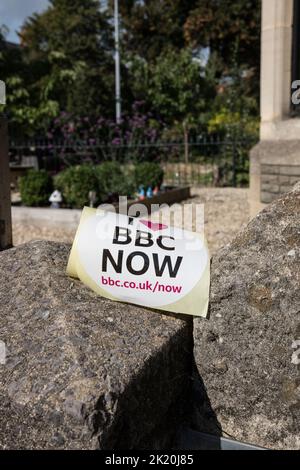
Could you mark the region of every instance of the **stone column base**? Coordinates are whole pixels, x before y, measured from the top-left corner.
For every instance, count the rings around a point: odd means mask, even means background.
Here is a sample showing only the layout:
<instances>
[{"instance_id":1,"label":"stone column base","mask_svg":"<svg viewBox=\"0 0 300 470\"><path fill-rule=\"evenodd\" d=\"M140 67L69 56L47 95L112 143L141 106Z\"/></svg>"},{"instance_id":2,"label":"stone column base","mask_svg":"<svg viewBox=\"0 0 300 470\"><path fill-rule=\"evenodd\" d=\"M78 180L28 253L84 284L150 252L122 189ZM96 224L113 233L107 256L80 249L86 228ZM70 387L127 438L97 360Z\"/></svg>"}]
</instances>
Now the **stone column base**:
<instances>
[{"instance_id":1,"label":"stone column base","mask_svg":"<svg viewBox=\"0 0 300 470\"><path fill-rule=\"evenodd\" d=\"M258 143L250 152L250 189L249 196L250 214L252 218L267 204L271 202L284 193L290 191L297 182L300 181L300 140L266 140Z\"/></svg>"}]
</instances>

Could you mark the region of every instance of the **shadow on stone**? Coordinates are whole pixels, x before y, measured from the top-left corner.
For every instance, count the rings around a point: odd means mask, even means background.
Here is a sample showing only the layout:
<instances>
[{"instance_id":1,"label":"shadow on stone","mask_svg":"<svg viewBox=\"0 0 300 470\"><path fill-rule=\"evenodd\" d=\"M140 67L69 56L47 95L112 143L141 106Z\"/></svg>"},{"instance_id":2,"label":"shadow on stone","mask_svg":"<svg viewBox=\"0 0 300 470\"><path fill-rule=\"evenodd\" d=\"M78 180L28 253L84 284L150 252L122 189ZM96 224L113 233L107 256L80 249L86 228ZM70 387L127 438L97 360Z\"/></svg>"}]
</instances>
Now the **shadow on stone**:
<instances>
[{"instance_id":1,"label":"shadow on stone","mask_svg":"<svg viewBox=\"0 0 300 470\"><path fill-rule=\"evenodd\" d=\"M219 438L222 436L222 428L213 409L203 381L198 371L194 361L193 361L191 393L191 405L189 411L189 419L187 419L184 427L179 431L177 440L176 447L184 450L221 449L221 442ZM204 440L199 438L199 432L204 433L211 436L211 440L209 437Z\"/></svg>"}]
</instances>

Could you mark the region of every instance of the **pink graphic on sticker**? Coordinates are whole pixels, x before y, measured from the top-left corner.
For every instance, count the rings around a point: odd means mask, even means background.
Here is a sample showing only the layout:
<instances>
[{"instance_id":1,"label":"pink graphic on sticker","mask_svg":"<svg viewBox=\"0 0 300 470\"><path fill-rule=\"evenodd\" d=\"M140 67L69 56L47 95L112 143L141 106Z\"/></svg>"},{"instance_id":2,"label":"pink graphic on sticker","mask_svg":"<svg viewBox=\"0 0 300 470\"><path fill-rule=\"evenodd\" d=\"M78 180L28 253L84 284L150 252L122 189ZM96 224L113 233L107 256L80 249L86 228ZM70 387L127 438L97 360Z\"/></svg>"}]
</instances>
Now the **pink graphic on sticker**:
<instances>
[{"instance_id":1,"label":"pink graphic on sticker","mask_svg":"<svg viewBox=\"0 0 300 470\"><path fill-rule=\"evenodd\" d=\"M148 220L140 220L140 222L146 226L151 230L156 231L163 230L167 228L168 228L168 226L164 224L153 222L152 222Z\"/></svg>"}]
</instances>

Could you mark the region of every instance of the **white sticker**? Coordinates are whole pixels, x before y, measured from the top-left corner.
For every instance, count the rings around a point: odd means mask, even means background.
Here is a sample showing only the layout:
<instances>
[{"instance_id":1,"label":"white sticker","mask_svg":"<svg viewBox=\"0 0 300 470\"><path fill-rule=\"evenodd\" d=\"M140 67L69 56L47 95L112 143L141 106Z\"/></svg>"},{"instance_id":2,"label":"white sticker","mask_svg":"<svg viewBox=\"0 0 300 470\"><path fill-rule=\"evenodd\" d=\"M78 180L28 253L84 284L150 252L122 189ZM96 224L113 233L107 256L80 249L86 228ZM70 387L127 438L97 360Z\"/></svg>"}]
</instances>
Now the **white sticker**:
<instances>
[{"instance_id":1,"label":"white sticker","mask_svg":"<svg viewBox=\"0 0 300 470\"><path fill-rule=\"evenodd\" d=\"M136 219L110 212L98 211L86 208L78 229L70 257L67 270L68 274L79 277L83 282L104 296L118 300L154 308L195 315L206 315L208 299L209 279L209 254L203 238L193 233L144 219Z\"/></svg>"}]
</instances>

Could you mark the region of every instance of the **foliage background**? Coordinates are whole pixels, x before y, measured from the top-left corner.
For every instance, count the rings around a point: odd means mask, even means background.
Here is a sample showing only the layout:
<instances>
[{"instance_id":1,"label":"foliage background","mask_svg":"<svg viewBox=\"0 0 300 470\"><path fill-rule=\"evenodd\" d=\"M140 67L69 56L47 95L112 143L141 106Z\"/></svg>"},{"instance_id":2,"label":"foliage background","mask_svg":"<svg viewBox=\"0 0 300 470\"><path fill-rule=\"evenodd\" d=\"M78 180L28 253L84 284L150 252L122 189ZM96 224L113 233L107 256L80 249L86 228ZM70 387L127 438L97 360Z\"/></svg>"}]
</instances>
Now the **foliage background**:
<instances>
[{"instance_id":1,"label":"foliage background","mask_svg":"<svg viewBox=\"0 0 300 470\"><path fill-rule=\"evenodd\" d=\"M259 100L260 16L261 2L257 0L120 0L122 102L123 120L120 126L114 125L114 48L112 18L112 1L105 2L100 9L97 0L51 0L48 10L27 18L19 34L21 47L10 48L5 41L5 27L0 30L0 61L1 79L7 83L7 105L1 108L8 114L12 134L20 137L39 136L71 137L82 138L85 131L89 138L100 138L117 144L118 140L136 142L173 138L189 138L202 132L218 133L226 137L236 135L257 136ZM148 155L152 160L156 155Z\"/></svg>"}]
</instances>

